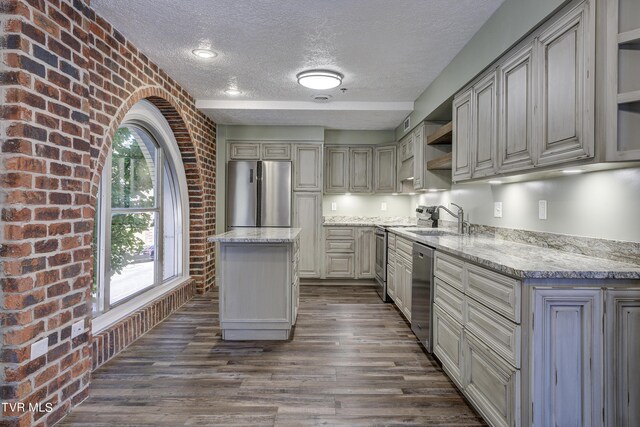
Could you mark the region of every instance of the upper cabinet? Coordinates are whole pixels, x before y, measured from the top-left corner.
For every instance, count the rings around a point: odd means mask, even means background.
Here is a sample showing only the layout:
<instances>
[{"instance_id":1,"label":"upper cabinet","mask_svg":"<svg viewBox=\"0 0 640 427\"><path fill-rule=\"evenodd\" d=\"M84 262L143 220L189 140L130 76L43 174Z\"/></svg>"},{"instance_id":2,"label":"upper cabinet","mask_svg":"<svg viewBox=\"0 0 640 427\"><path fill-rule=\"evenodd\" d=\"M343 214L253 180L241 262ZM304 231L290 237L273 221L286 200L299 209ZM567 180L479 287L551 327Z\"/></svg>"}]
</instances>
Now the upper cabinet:
<instances>
[{"instance_id":1,"label":"upper cabinet","mask_svg":"<svg viewBox=\"0 0 640 427\"><path fill-rule=\"evenodd\" d=\"M396 146L378 146L373 149L374 160L373 164L374 180L374 193L393 193L397 191L396 164L396 159L397 151Z\"/></svg>"},{"instance_id":2,"label":"upper cabinet","mask_svg":"<svg viewBox=\"0 0 640 427\"><path fill-rule=\"evenodd\" d=\"M593 36L588 30L589 20L589 2L583 2L579 7L575 8L541 33L536 43L538 73L537 88L539 97L537 104L540 113L536 125L539 132L537 165L545 165L580 159L593 156L593 93L591 81L593 58L591 53Z\"/></svg>"},{"instance_id":3,"label":"upper cabinet","mask_svg":"<svg viewBox=\"0 0 640 427\"><path fill-rule=\"evenodd\" d=\"M324 192L328 194L341 194L349 192L349 147L332 147L334 146L325 148L324 174L325 180Z\"/></svg>"},{"instance_id":4,"label":"upper cabinet","mask_svg":"<svg viewBox=\"0 0 640 427\"><path fill-rule=\"evenodd\" d=\"M229 144L229 159L234 160L260 160L261 156L260 143L254 143L234 142Z\"/></svg>"},{"instance_id":5,"label":"upper cabinet","mask_svg":"<svg viewBox=\"0 0 640 427\"><path fill-rule=\"evenodd\" d=\"M456 96L453 102L453 136L452 177L453 181L458 181L471 178L471 155L472 133L472 89L469 89L464 92Z\"/></svg>"},{"instance_id":6,"label":"upper cabinet","mask_svg":"<svg viewBox=\"0 0 640 427\"><path fill-rule=\"evenodd\" d=\"M534 107L533 92L533 48L530 43L523 49L507 57L504 63L500 69L499 84L500 103L498 141L498 151L497 155L498 167L501 171L520 170L530 168L535 164L535 152L533 148L533 111Z\"/></svg>"},{"instance_id":7,"label":"upper cabinet","mask_svg":"<svg viewBox=\"0 0 640 427\"><path fill-rule=\"evenodd\" d=\"M499 59L493 67L474 81L453 99L453 181L460 181L537 168L595 159L594 134L595 110L594 93L595 21L589 1L575 3L552 18L526 40Z\"/></svg>"},{"instance_id":8,"label":"upper cabinet","mask_svg":"<svg viewBox=\"0 0 640 427\"><path fill-rule=\"evenodd\" d=\"M325 146L324 176L325 182L324 190L325 194L338 194L353 193L358 194L391 193L396 192L397 174L396 162L397 152L395 145L372 146L368 145L355 145L351 146Z\"/></svg>"},{"instance_id":9,"label":"upper cabinet","mask_svg":"<svg viewBox=\"0 0 640 427\"><path fill-rule=\"evenodd\" d=\"M351 147L349 150L349 192L354 193L372 193L373 185L373 173L372 168L373 164L372 160L373 154L373 149L370 147Z\"/></svg>"},{"instance_id":10,"label":"upper cabinet","mask_svg":"<svg viewBox=\"0 0 640 427\"><path fill-rule=\"evenodd\" d=\"M294 146L294 168L293 191L319 192L322 191L322 147L318 144L298 144Z\"/></svg>"}]
</instances>

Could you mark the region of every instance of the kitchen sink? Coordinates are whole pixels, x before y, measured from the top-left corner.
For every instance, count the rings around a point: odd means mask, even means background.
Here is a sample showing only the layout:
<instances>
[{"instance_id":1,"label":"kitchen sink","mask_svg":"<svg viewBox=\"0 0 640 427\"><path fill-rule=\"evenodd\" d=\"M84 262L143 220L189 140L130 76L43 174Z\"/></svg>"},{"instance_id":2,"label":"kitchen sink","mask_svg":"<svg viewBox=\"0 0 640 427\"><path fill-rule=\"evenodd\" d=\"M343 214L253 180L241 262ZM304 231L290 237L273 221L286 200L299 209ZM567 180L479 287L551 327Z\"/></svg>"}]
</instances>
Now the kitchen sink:
<instances>
[{"instance_id":1,"label":"kitchen sink","mask_svg":"<svg viewBox=\"0 0 640 427\"><path fill-rule=\"evenodd\" d=\"M456 236L460 235L457 232L445 230L424 228L416 229L407 228L407 229L403 230L409 232L422 236Z\"/></svg>"}]
</instances>

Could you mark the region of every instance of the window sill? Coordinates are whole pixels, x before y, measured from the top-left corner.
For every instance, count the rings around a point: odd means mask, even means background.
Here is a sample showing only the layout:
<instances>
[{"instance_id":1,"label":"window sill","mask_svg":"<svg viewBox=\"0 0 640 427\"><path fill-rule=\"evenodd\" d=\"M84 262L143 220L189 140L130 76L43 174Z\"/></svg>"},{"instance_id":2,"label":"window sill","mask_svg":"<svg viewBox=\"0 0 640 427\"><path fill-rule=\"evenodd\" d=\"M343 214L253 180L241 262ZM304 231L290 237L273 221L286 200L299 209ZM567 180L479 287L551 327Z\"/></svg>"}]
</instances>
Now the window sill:
<instances>
[{"instance_id":1,"label":"window sill","mask_svg":"<svg viewBox=\"0 0 640 427\"><path fill-rule=\"evenodd\" d=\"M127 302L120 305L97 317L93 318L92 323L92 334L97 334L118 322L154 300L191 280L190 276L179 277L150 290L134 298Z\"/></svg>"}]
</instances>

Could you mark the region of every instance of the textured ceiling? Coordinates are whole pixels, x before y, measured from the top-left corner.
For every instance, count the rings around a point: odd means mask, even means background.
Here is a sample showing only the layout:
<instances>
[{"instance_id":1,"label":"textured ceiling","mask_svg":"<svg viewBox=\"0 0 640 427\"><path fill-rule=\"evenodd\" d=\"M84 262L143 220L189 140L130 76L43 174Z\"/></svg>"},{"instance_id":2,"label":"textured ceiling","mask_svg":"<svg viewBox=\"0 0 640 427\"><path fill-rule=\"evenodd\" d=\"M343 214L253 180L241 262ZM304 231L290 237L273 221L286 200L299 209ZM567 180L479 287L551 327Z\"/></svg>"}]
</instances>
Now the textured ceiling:
<instances>
[{"instance_id":1,"label":"textured ceiling","mask_svg":"<svg viewBox=\"0 0 640 427\"><path fill-rule=\"evenodd\" d=\"M410 111L400 111L395 106L385 107L384 102L413 102L460 50L504 0L158 0L91 0L92 7L147 55L179 82L198 100L235 100L234 108L202 108L217 122L223 124L270 124L315 125L344 129L389 129L397 126ZM326 67L344 73L343 87L349 89L343 94L338 88L321 92L332 95L332 102L359 102L363 110L322 109L297 111L301 101L316 105L309 100L316 91L298 86L295 77L301 70ZM289 109L285 104L269 109L253 109L250 102L243 109L243 101L295 101ZM203 60L192 55L191 50L200 47L210 48L218 53L218 58ZM241 96L231 97L223 92L232 85L242 91ZM375 102L376 108L366 108L366 102Z\"/></svg>"}]
</instances>

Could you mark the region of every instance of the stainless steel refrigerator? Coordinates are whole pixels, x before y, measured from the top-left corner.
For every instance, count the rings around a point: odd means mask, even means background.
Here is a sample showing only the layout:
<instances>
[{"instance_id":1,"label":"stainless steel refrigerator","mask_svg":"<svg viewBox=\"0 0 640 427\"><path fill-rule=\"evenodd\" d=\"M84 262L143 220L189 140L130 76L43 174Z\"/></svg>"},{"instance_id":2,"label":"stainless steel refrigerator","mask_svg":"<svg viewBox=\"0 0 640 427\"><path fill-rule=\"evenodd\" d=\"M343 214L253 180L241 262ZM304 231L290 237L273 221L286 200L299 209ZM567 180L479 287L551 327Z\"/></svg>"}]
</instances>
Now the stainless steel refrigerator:
<instances>
[{"instance_id":1,"label":"stainless steel refrigerator","mask_svg":"<svg viewBox=\"0 0 640 427\"><path fill-rule=\"evenodd\" d=\"M292 220L291 206L292 192L292 165L290 161L229 161L227 165L227 229L242 227L290 227Z\"/></svg>"}]
</instances>

